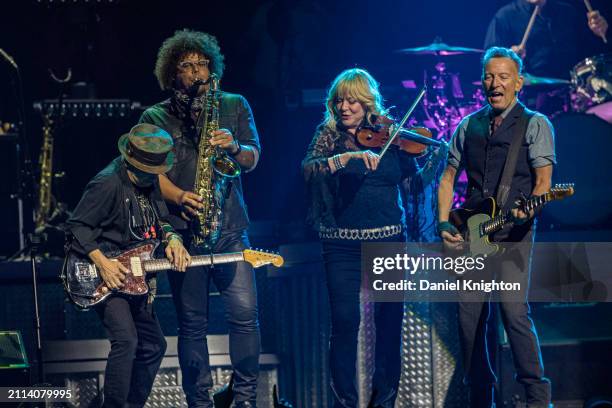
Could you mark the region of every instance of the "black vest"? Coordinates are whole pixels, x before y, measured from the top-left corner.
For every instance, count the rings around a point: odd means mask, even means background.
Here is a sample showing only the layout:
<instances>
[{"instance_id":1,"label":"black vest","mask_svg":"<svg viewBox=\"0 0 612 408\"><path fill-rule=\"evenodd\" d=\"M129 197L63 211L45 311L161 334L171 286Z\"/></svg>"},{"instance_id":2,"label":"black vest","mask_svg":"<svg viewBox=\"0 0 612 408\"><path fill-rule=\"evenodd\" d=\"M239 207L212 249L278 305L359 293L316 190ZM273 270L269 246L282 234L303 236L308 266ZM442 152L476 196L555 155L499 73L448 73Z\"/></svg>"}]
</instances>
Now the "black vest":
<instances>
[{"instance_id":1,"label":"black vest","mask_svg":"<svg viewBox=\"0 0 612 408\"><path fill-rule=\"evenodd\" d=\"M491 122L490 107L485 107L475 113L470 117L465 135L464 148L464 161L468 179L468 189L467 198L469 203L475 203L487 197L496 197L509 149L514 135L514 131L520 119L525 120L525 130L528 122L535 112L526 109L523 104L517 102L513 109L507 115L493 136L490 135ZM528 145L524 136L519 151L515 173L512 180L511 187L504 209L512 208L522 192L526 196L530 195L535 184L535 177L534 172L529 163L528 150Z\"/></svg>"}]
</instances>

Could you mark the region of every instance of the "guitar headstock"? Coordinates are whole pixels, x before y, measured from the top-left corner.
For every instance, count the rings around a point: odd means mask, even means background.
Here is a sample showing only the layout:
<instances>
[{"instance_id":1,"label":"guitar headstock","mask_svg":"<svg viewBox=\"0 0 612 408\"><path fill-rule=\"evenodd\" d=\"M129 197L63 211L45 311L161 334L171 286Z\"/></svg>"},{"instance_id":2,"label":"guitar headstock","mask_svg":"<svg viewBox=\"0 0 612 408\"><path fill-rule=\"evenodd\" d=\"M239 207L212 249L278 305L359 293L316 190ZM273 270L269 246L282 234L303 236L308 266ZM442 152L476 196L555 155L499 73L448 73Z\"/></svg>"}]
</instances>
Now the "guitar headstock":
<instances>
[{"instance_id":1,"label":"guitar headstock","mask_svg":"<svg viewBox=\"0 0 612 408\"><path fill-rule=\"evenodd\" d=\"M284 259L278 254L271 252L257 250L247 249L243 251L244 260L249 263L255 268L270 264L279 267L283 265Z\"/></svg>"},{"instance_id":2,"label":"guitar headstock","mask_svg":"<svg viewBox=\"0 0 612 408\"><path fill-rule=\"evenodd\" d=\"M549 200L561 200L568 197L573 195L575 191L573 183L563 183L561 184L557 184L550 190L548 194L549 196Z\"/></svg>"}]
</instances>

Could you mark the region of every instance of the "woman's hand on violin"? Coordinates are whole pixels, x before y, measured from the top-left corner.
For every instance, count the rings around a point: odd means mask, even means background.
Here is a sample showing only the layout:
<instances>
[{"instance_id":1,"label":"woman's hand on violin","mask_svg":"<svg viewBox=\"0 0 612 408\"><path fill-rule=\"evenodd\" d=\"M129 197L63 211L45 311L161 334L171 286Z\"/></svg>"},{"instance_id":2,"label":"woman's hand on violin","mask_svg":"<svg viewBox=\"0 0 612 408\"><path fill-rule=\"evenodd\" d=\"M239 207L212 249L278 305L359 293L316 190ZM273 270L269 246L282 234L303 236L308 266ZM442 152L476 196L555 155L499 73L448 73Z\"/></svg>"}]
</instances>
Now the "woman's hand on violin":
<instances>
[{"instance_id":1,"label":"woman's hand on violin","mask_svg":"<svg viewBox=\"0 0 612 408\"><path fill-rule=\"evenodd\" d=\"M377 154L369 150L364 150L366 151L347 152L341 155L340 159L344 167L349 161L355 159L359 160L360 158L364 163L367 169L372 171L376 170L380 160L380 156Z\"/></svg>"}]
</instances>

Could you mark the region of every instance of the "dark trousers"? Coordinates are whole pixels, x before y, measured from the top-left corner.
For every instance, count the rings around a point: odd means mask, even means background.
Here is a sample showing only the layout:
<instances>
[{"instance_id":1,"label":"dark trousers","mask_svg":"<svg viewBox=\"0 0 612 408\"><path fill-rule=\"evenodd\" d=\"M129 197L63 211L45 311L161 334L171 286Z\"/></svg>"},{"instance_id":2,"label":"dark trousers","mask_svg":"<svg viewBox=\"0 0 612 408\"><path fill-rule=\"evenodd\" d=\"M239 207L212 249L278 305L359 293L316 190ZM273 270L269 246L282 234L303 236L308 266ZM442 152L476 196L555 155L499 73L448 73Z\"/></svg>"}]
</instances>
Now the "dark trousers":
<instances>
[{"instance_id":1,"label":"dark trousers","mask_svg":"<svg viewBox=\"0 0 612 408\"><path fill-rule=\"evenodd\" d=\"M530 278L530 261L533 236L530 232L519 245L509 253L498 259L486 263L486 272L481 276L477 274L466 277L475 281L482 279L489 281L494 278L498 281L521 283L521 293L511 292L500 292L498 302L492 302L485 293L461 293L462 300L459 304L460 335L464 365L466 372L465 378L470 387L471 399L471 407L492 407L496 378L493 368L497 343L496 329L492 317L498 307L510 344L518 382L525 387L528 407L548 407L551 400L551 388L550 381L544 377L544 368L535 326L531 318L527 295Z\"/></svg>"},{"instance_id":2,"label":"dark trousers","mask_svg":"<svg viewBox=\"0 0 612 408\"><path fill-rule=\"evenodd\" d=\"M247 262L238 262L211 267L189 268L185 273L169 272L168 276L177 311L179 327L178 346L179 361L183 378L183 387L189 407L213 407L209 392L213 385L210 367L206 336L208 331L208 315L209 285L211 278L221 294L225 307L225 313L229 328L229 345L234 377L234 392L236 405L247 401L256 404L256 392L259 367L260 339L255 278L253 268ZM241 251L249 247L248 237L244 231L222 235L214 250L215 253ZM192 246L189 254L196 255L200 251ZM186 248L190 242L185 242Z\"/></svg>"},{"instance_id":3,"label":"dark trousers","mask_svg":"<svg viewBox=\"0 0 612 408\"><path fill-rule=\"evenodd\" d=\"M331 312L330 363L331 375L331 386L334 397L334 407L357 407L358 401L356 370L358 337L360 318L361 254L361 243L357 241L323 241L323 252ZM375 366L372 382L371 406L393 408L397 394L401 370L401 326L403 315L403 303L375 303L374 308L376 331Z\"/></svg>"},{"instance_id":4,"label":"dark trousers","mask_svg":"<svg viewBox=\"0 0 612 408\"><path fill-rule=\"evenodd\" d=\"M108 356L104 382L104 407L123 407L127 404L134 407L143 407L151 391L154 380L166 350L166 342L158 321L151 304L147 304L147 296L128 298L113 296L95 309L101 319L111 344L111 350Z\"/></svg>"}]
</instances>

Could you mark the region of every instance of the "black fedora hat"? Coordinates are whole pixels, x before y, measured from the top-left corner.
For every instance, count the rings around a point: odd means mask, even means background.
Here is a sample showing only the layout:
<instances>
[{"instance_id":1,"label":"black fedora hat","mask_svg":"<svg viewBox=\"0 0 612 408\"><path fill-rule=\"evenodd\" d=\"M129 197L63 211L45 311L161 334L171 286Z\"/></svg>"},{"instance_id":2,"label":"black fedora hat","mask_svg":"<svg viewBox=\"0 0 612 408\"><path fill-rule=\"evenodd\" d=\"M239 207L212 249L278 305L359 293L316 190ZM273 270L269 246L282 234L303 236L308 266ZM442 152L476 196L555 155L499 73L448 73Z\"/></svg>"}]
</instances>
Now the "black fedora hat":
<instances>
[{"instance_id":1,"label":"black fedora hat","mask_svg":"<svg viewBox=\"0 0 612 408\"><path fill-rule=\"evenodd\" d=\"M174 162L173 141L172 137L164 130L154 125L144 123L133 126L129 133L122 135L118 141L118 148L121 154L126 161L133 166L142 171L153 174L162 174L171 169Z\"/></svg>"}]
</instances>

